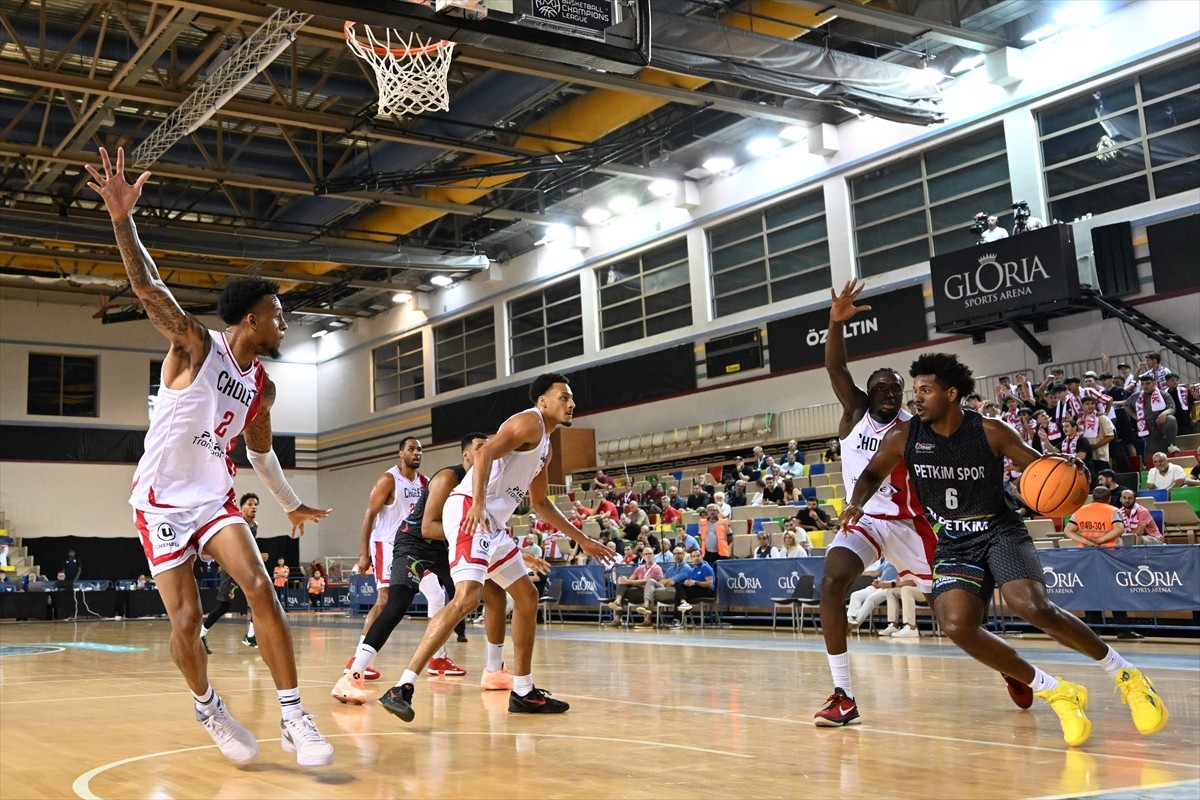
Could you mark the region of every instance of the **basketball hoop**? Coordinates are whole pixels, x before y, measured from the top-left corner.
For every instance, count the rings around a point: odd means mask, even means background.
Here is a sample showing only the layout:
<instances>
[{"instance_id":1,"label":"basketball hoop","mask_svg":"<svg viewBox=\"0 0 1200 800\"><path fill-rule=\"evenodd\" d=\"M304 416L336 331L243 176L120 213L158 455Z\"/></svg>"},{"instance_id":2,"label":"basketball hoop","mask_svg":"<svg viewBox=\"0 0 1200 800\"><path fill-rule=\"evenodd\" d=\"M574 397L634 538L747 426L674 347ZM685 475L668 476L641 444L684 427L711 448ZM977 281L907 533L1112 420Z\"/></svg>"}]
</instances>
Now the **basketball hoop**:
<instances>
[{"instance_id":1,"label":"basketball hoop","mask_svg":"<svg viewBox=\"0 0 1200 800\"><path fill-rule=\"evenodd\" d=\"M382 114L408 115L438 110L449 110L448 73L455 42L445 40L437 41L422 37L414 32L407 33L389 28L381 42L368 25L363 27L368 41L366 45L356 37L354 21L346 21L344 28L347 43L353 52L373 67L377 80L379 95L378 111Z\"/></svg>"}]
</instances>

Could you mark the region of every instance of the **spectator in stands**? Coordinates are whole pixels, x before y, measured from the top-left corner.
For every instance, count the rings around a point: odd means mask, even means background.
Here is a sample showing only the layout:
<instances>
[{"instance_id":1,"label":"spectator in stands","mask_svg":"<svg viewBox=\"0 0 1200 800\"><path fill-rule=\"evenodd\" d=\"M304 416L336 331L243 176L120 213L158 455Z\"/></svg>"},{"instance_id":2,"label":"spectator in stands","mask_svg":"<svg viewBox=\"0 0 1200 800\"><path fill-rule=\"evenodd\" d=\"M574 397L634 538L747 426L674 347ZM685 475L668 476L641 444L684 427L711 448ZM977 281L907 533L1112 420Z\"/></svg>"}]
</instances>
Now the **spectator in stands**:
<instances>
[{"instance_id":1,"label":"spectator in stands","mask_svg":"<svg viewBox=\"0 0 1200 800\"><path fill-rule=\"evenodd\" d=\"M1086 371L1083 377L1083 385L1080 389L1081 403L1084 398L1093 397L1096 401L1096 411L1102 415L1108 415L1113 401L1112 396L1107 392L1105 387L1100 381L1099 375L1094 371Z\"/></svg>"},{"instance_id":2,"label":"spectator in stands","mask_svg":"<svg viewBox=\"0 0 1200 800\"><path fill-rule=\"evenodd\" d=\"M1068 417L1062 423L1063 436L1057 450L1051 450L1080 460L1087 469L1089 475L1094 475L1096 471L1093 462L1091 443L1081 433L1080 429L1075 419Z\"/></svg>"},{"instance_id":3,"label":"spectator in stands","mask_svg":"<svg viewBox=\"0 0 1200 800\"><path fill-rule=\"evenodd\" d=\"M1181 385L1179 376L1172 373L1166 376L1166 392L1170 397L1176 408L1176 413L1174 417L1176 421L1178 435L1189 435L1194 431L1191 416L1191 400L1188 388L1186 384Z\"/></svg>"},{"instance_id":4,"label":"spectator in stands","mask_svg":"<svg viewBox=\"0 0 1200 800\"><path fill-rule=\"evenodd\" d=\"M1167 454L1160 451L1153 454L1153 468L1148 472L1147 483L1147 489L1170 489L1184 486L1187 474L1182 467L1169 461Z\"/></svg>"},{"instance_id":5,"label":"spectator in stands","mask_svg":"<svg viewBox=\"0 0 1200 800\"><path fill-rule=\"evenodd\" d=\"M1065 375L1064 369L1056 367L1047 371L1045 379L1039 386L1036 391L1037 396L1047 402L1049 402L1052 391L1052 387L1057 383L1062 383Z\"/></svg>"},{"instance_id":6,"label":"spectator in stands","mask_svg":"<svg viewBox=\"0 0 1200 800\"><path fill-rule=\"evenodd\" d=\"M1158 388L1153 373L1147 372L1140 375L1140 390L1130 396L1125 402L1126 409L1134 423L1138 437L1143 440L1145 452L1154 453L1161 451L1169 453L1178 450L1175 441L1178 430L1178 424L1175 418L1175 407L1170 395Z\"/></svg>"},{"instance_id":7,"label":"spectator in stands","mask_svg":"<svg viewBox=\"0 0 1200 800\"><path fill-rule=\"evenodd\" d=\"M307 590L311 610L315 611L323 607L323 597L325 589L325 578L320 572L314 571L308 579Z\"/></svg>"},{"instance_id":8,"label":"spectator in stands","mask_svg":"<svg viewBox=\"0 0 1200 800\"><path fill-rule=\"evenodd\" d=\"M698 511L705 509L711 501L710 495L704 490L703 486L694 483L686 500L685 505L687 509Z\"/></svg>"},{"instance_id":9,"label":"spectator in stands","mask_svg":"<svg viewBox=\"0 0 1200 800\"><path fill-rule=\"evenodd\" d=\"M752 467L761 473L765 468L767 455L766 456L762 447L760 446L753 447L751 463Z\"/></svg>"},{"instance_id":10,"label":"spectator in stands","mask_svg":"<svg viewBox=\"0 0 1200 800\"><path fill-rule=\"evenodd\" d=\"M799 505L803 504L804 500L803 494L794 481L790 478L785 478L783 481L784 498L783 505Z\"/></svg>"},{"instance_id":11,"label":"spectator in stands","mask_svg":"<svg viewBox=\"0 0 1200 800\"><path fill-rule=\"evenodd\" d=\"M1097 471L1097 486L1102 486L1110 491L1110 502L1115 505L1117 500L1124 491L1129 490L1116 482L1116 473L1111 469L1105 469Z\"/></svg>"},{"instance_id":12,"label":"spectator in stands","mask_svg":"<svg viewBox=\"0 0 1200 800\"><path fill-rule=\"evenodd\" d=\"M276 565L273 570L273 584L275 587L277 596L282 606L286 609L287 605L286 587L288 579L290 575L290 568L286 565L286 561L284 557L279 557Z\"/></svg>"},{"instance_id":13,"label":"spectator in stands","mask_svg":"<svg viewBox=\"0 0 1200 800\"><path fill-rule=\"evenodd\" d=\"M795 519L798 526L804 531L828 530L832 527L836 527L827 514L820 509L818 499L814 497L807 497L805 506L797 511Z\"/></svg>"},{"instance_id":14,"label":"spectator in stands","mask_svg":"<svg viewBox=\"0 0 1200 800\"><path fill-rule=\"evenodd\" d=\"M0 569L9 567L9 545L5 542L0 543Z\"/></svg>"},{"instance_id":15,"label":"spectator in stands","mask_svg":"<svg viewBox=\"0 0 1200 800\"><path fill-rule=\"evenodd\" d=\"M635 538L635 543L639 552L647 546L653 549L657 554L659 547L659 538L652 533L650 526L647 524L642 526Z\"/></svg>"},{"instance_id":16,"label":"spectator in stands","mask_svg":"<svg viewBox=\"0 0 1200 800\"><path fill-rule=\"evenodd\" d=\"M995 388L995 397L998 403L1007 404L1008 397L1017 397L1012 387L1008 376L998 376Z\"/></svg>"},{"instance_id":17,"label":"spectator in stands","mask_svg":"<svg viewBox=\"0 0 1200 800\"><path fill-rule=\"evenodd\" d=\"M784 461L780 466L780 471L786 479L796 480L803 477L805 472L805 467L802 461L797 459L797 453L793 452L789 452Z\"/></svg>"},{"instance_id":18,"label":"spectator in stands","mask_svg":"<svg viewBox=\"0 0 1200 800\"><path fill-rule=\"evenodd\" d=\"M979 411L980 407L982 404L982 397L977 393L972 392L965 397L964 406L974 411Z\"/></svg>"},{"instance_id":19,"label":"spectator in stands","mask_svg":"<svg viewBox=\"0 0 1200 800\"><path fill-rule=\"evenodd\" d=\"M675 509L680 510L687 508L685 499L678 495L678 489L676 485L672 484L667 488L668 501Z\"/></svg>"},{"instance_id":20,"label":"spectator in stands","mask_svg":"<svg viewBox=\"0 0 1200 800\"><path fill-rule=\"evenodd\" d=\"M1085 395L1082 402L1083 412L1079 420L1080 430L1083 436L1091 445L1093 475L1110 467L1109 446L1115 437L1115 430L1111 421L1106 415L1098 412L1098 397Z\"/></svg>"},{"instance_id":21,"label":"spectator in stands","mask_svg":"<svg viewBox=\"0 0 1200 800\"><path fill-rule=\"evenodd\" d=\"M74 581L69 579L65 570L59 570L56 576L55 587L54 587L56 591L72 591L74 588Z\"/></svg>"},{"instance_id":22,"label":"spectator in stands","mask_svg":"<svg viewBox=\"0 0 1200 800\"><path fill-rule=\"evenodd\" d=\"M540 543L538 534L532 532L526 536L526 543L521 552L527 553L539 559L544 558L544 551Z\"/></svg>"},{"instance_id":23,"label":"spectator in stands","mask_svg":"<svg viewBox=\"0 0 1200 800\"><path fill-rule=\"evenodd\" d=\"M894 638L919 638L920 634L916 624L916 602L925 600L925 596L917 586L914 577L906 576L892 580L886 594L888 626L880 632L880 636L890 636ZM896 606L900 607L898 616ZM876 581L882 586L883 581ZM897 621L902 623L897 627Z\"/></svg>"},{"instance_id":24,"label":"spectator in stands","mask_svg":"<svg viewBox=\"0 0 1200 800\"><path fill-rule=\"evenodd\" d=\"M1192 457L1196 462L1191 468L1190 472L1185 479L1185 485L1190 486L1200 486L1200 460L1194 456Z\"/></svg>"},{"instance_id":25,"label":"spectator in stands","mask_svg":"<svg viewBox=\"0 0 1200 800\"><path fill-rule=\"evenodd\" d=\"M746 492L747 481L740 479L735 482L732 494L728 497L728 502L731 508L742 507L746 506L749 502L749 498Z\"/></svg>"},{"instance_id":26,"label":"spectator in stands","mask_svg":"<svg viewBox=\"0 0 1200 800\"><path fill-rule=\"evenodd\" d=\"M813 544L806 532L798 527L797 522L794 518L789 518L784 522L783 544L780 550L779 558L790 558L807 556L811 551Z\"/></svg>"},{"instance_id":27,"label":"spectator in stands","mask_svg":"<svg viewBox=\"0 0 1200 800\"><path fill-rule=\"evenodd\" d=\"M1049 413L1043 410L1039 410L1034 413L1033 421L1039 444L1032 444L1033 447L1043 453L1057 451L1062 442L1062 434L1059 420L1052 418Z\"/></svg>"},{"instance_id":28,"label":"spectator in stands","mask_svg":"<svg viewBox=\"0 0 1200 800\"><path fill-rule=\"evenodd\" d=\"M995 419L1000 417L1000 408L998 404L992 401L988 401L983 404L982 409L982 415L985 417Z\"/></svg>"},{"instance_id":29,"label":"spectator in stands","mask_svg":"<svg viewBox=\"0 0 1200 800\"><path fill-rule=\"evenodd\" d=\"M785 450L778 459L781 464L787 461L789 454L794 455L797 462L801 464L805 464L805 459L803 451L799 450L798 440L794 439L790 439L787 444Z\"/></svg>"},{"instance_id":30,"label":"spectator in stands","mask_svg":"<svg viewBox=\"0 0 1200 800\"><path fill-rule=\"evenodd\" d=\"M1118 364L1118 369L1121 386L1127 392L1132 392L1136 389L1138 382L1136 373L1134 373L1130 364L1122 362Z\"/></svg>"},{"instance_id":31,"label":"spectator in stands","mask_svg":"<svg viewBox=\"0 0 1200 800\"><path fill-rule=\"evenodd\" d=\"M677 585L687 578L691 570L691 566L687 558L687 552L683 547L676 546L671 549L671 561L667 564L659 564L662 568L664 577L659 581L650 579L644 588L645 604L635 609L644 615L649 615L653 602L660 602L670 604L675 603L679 590Z\"/></svg>"},{"instance_id":32,"label":"spectator in stands","mask_svg":"<svg viewBox=\"0 0 1200 800\"><path fill-rule=\"evenodd\" d=\"M614 536L614 529L602 524L598 542L606 546L612 546L612 549L620 555L624 555L624 542L620 540L619 532ZM610 525L612 520L609 520Z\"/></svg>"},{"instance_id":33,"label":"spectator in stands","mask_svg":"<svg viewBox=\"0 0 1200 800\"><path fill-rule=\"evenodd\" d=\"M593 486L602 490L600 491L607 491L615 488L615 481L611 477L607 475L603 469L597 469L594 477Z\"/></svg>"},{"instance_id":34,"label":"spectator in stands","mask_svg":"<svg viewBox=\"0 0 1200 800\"><path fill-rule=\"evenodd\" d=\"M682 613L692 608L691 602L695 600L715 598L715 568L705 560L700 550L694 550L689 553L690 568L682 581L676 581L677 599L675 615L670 627L674 630L683 628Z\"/></svg>"},{"instance_id":35,"label":"spectator in stands","mask_svg":"<svg viewBox=\"0 0 1200 800\"><path fill-rule=\"evenodd\" d=\"M682 519L682 512L673 506L669 502L665 502L665 496L664 501L663 510L660 516L660 523L666 525L673 525Z\"/></svg>"},{"instance_id":36,"label":"spectator in stands","mask_svg":"<svg viewBox=\"0 0 1200 800\"><path fill-rule=\"evenodd\" d=\"M139 575L135 582L134 587L138 590L151 590L155 588L155 582L143 573Z\"/></svg>"},{"instance_id":37,"label":"spectator in stands","mask_svg":"<svg viewBox=\"0 0 1200 800\"><path fill-rule=\"evenodd\" d=\"M594 494L595 507L589 510L589 518L594 519L598 521L602 518L606 517L615 521L619 519L619 515L617 507L612 501L608 499L603 491L597 490Z\"/></svg>"},{"instance_id":38,"label":"spectator in stands","mask_svg":"<svg viewBox=\"0 0 1200 800\"><path fill-rule=\"evenodd\" d=\"M632 605L636 605L644 609L648 600L646 589L648 581L655 581L655 589L664 579L663 569L655 562L656 551L649 546L640 550L641 562L630 577L622 576L617 579L615 598L607 604L614 612L614 619L608 624L612 626L620 626L623 604L626 600ZM638 626L645 628L652 627L650 611L644 610L643 620Z\"/></svg>"},{"instance_id":39,"label":"spectator in stands","mask_svg":"<svg viewBox=\"0 0 1200 800\"><path fill-rule=\"evenodd\" d=\"M676 524L674 529L675 533L673 544L673 549L681 549L685 554L694 549L699 549L699 542L695 537L688 533L685 525L681 524Z\"/></svg>"},{"instance_id":40,"label":"spectator in stands","mask_svg":"<svg viewBox=\"0 0 1200 800\"><path fill-rule=\"evenodd\" d=\"M665 570L673 561L673 540L668 537L663 537L659 543L659 549L655 561Z\"/></svg>"},{"instance_id":41,"label":"spectator in stands","mask_svg":"<svg viewBox=\"0 0 1200 800\"><path fill-rule=\"evenodd\" d=\"M862 574L866 577L875 578L872 584L850 594L847 610L847 619L851 627L857 629L870 615L875 608L884 603L887 597L888 586L897 576L897 571L889 562L881 558L866 568Z\"/></svg>"},{"instance_id":42,"label":"spectator in stands","mask_svg":"<svg viewBox=\"0 0 1200 800\"><path fill-rule=\"evenodd\" d=\"M1051 417L1053 421L1060 424L1063 419L1076 416L1082 409L1078 399L1069 389L1066 383L1055 383L1051 388L1051 395L1053 399L1053 408L1051 412ZM1079 378L1072 378L1078 383Z\"/></svg>"},{"instance_id":43,"label":"spectator in stands","mask_svg":"<svg viewBox=\"0 0 1200 800\"><path fill-rule=\"evenodd\" d=\"M74 581L80 579L81 575L81 563L77 557L75 552L72 548L68 553L63 565L62 570L65 574L67 581Z\"/></svg>"},{"instance_id":44,"label":"spectator in stands","mask_svg":"<svg viewBox=\"0 0 1200 800\"><path fill-rule=\"evenodd\" d=\"M773 476L767 475L760 481L759 490L751 502L752 506L782 505L784 501L784 491Z\"/></svg>"},{"instance_id":45,"label":"spectator in stands","mask_svg":"<svg viewBox=\"0 0 1200 800\"><path fill-rule=\"evenodd\" d=\"M571 557L570 556L569 564L575 566L585 566L590 562L590 558L586 552L581 549L577 549Z\"/></svg>"},{"instance_id":46,"label":"spectator in stands","mask_svg":"<svg viewBox=\"0 0 1200 800\"><path fill-rule=\"evenodd\" d=\"M732 507L726 500L725 492L717 491L713 495L713 504L717 507L719 515L721 519L730 519L732 515Z\"/></svg>"},{"instance_id":47,"label":"spectator in stands","mask_svg":"<svg viewBox=\"0 0 1200 800\"><path fill-rule=\"evenodd\" d=\"M1093 501L1086 504L1071 515L1064 528L1064 536L1079 543L1079 547L1101 547L1112 548L1117 546L1119 538L1124 532L1122 512L1109 503L1110 494L1107 488L1098 486L1093 493Z\"/></svg>"},{"instance_id":48,"label":"spectator in stands","mask_svg":"<svg viewBox=\"0 0 1200 800\"><path fill-rule=\"evenodd\" d=\"M823 463L835 463L841 461L840 442L837 438L832 438L827 443L827 448L822 457Z\"/></svg>"},{"instance_id":49,"label":"spectator in stands","mask_svg":"<svg viewBox=\"0 0 1200 800\"><path fill-rule=\"evenodd\" d=\"M635 539L642 527L648 525L649 521L647 513L639 507L638 501L630 501L628 505L628 510L620 516L618 523L625 529L627 539Z\"/></svg>"},{"instance_id":50,"label":"spectator in stands","mask_svg":"<svg viewBox=\"0 0 1200 800\"><path fill-rule=\"evenodd\" d=\"M771 545L771 538L769 534L760 531L757 535L757 544L752 557L756 559L765 558L780 558L778 549Z\"/></svg>"},{"instance_id":51,"label":"spectator in stands","mask_svg":"<svg viewBox=\"0 0 1200 800\"><path fill-rule=\"evenodd\" d=\"M1030 407L1036 404L1036 389L1029 380L1027 373L1017 373L1014 378L1013 387L1016 395L1021 402Z\"/></svg>"},{"instance_id":52,"label":"spectator in stands","mask_svg":"<svg viewBox=\"0 0 1200 800\"><path fill-rule=\"evenodd\" d=\"M662 506L661 501L665 493L659 484L657 476L650 476L648 480L649 485L642 498L643 503L657 505L661 510Z\"/></svg>"},{"instance_id":53,"label":"spectator in stands","mask_svg":"<svg viewBox=\"0 0 1200 800\"><path fill-rule=\"evenodd\" d=\"M1148 510L1136 502L1136 496L1134 491L1130 489L1123 489L1119 496L1119 510L1124 531L1136 536L1135 543L1141 545L1164 544L1164 536Z\"/></svg>"},{"instance_id":54,"label":"spectator in stands","mask_svg":"<svg viewBox=\"0 0 1200 800\"><path fill-rule=\"evenodd\" d=\"M916 404L914 400L907 400L906 403L906 410L913 416L917 416L917 411Z\"/></svg>"},{"instance_id":55,"label":"spectator in stands","mask_svg":"<svg viewBox=\"0 0 1200 800\"><path fill-rule=\"evenodd\" d=\"M732 469L732 475L734 482L741 481L745 482L752 480L752 470L741 455L735 457L735 463Z\"/></svg>"},{"instance_id":56,"label":"spectator in stands","mask_svg":"<svg viewBox=\"0 0 1200 800\"><path fill-rule=\"evenodd\" d=\"M730 557L733 535L731 526L728 520L722 520L719 515L719 510L713 505L709 505L706 509L699 522L699 540L701 557L711 565L715 572L715 567L717 560Z\"/></svg>"},{"instance_id":57,"label":"spectator in stands","mask_svg":"<svg viewBox=\"0 0 1200 800\"><path fill-rule=\"evenodd\" d=\"M24 591L45 591L47 582L45 578L40 575L36 572L29 572L22 579Z\"/></svg>"},{"instance_id":58,"label":"spectator in stands","mask_svg":"<svg viewBox=\"0 0 1200 800\"><path fill-rule=\"evenodd\" d=\"M1157 387L1161 392L1167 388L1166 377L1171 374L1171 370L1164 365L1161 360L1161 354L1157 352L1148 352L1144 358L1145 360L1139 364L1139 372L1143 374L1149 373L1153 376Z\"/></svg>"}]
</instances>

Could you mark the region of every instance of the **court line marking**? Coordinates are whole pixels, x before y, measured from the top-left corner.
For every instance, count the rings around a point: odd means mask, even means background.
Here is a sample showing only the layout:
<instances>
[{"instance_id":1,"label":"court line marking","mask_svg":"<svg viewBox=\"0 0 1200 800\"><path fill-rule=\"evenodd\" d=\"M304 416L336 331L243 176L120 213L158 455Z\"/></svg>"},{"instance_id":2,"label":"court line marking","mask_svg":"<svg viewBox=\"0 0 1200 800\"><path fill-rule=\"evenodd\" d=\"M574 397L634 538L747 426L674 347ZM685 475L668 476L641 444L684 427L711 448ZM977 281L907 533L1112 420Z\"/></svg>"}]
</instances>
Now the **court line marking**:
<instances>
[{"instance_id":1,"label":"court line marking","mask_svg":"<svg viewBox=\"0 0 1200 800\"><path fill-rule=\"evenodd\" d=\"M1131 788L1136 791L1170 788L1176 786L1196 785L1200 788L1200 781L1192 779L1139 785L1137 787L1110 789L1103 789L1080 792L1074 792L1069 794L1035 797L1030 800L1070 800L1083 797L1098 797L1115 794L1119 792L1128 792Z\"/></svg>"},{"instance_id":2,"label":"court line marking","mask_svg":"<svg viewBox=\"0 0 1200 800\"><path fill-rule=\"evenodd\" d=\"M548 739L570 739L600 742L615 742L621 744L637 744L649 747L675 749L742 759L757 759L758 755L737 753L688 745L631 739L622 737L609 737L529 732L455 731L441 731L402 730L387 732L349 733L327 735L325 739L373 737L412 736L421 735L511 737L529 736ZM90 789L90 781L101 773L129 764L160 757L206 750L217 750L217 746L213 744L143 754L100 765L78 776L72 784L72 791L83 800L104 800ZM282 741L280 738L256 739L259 745Z\"/></svg>"},{"instance_id":3,"label":"court line marking","mask_svg":"<svg viewBox=\"0 0 1200 800\"><path fill-rule=\"evenodd\" d=\"M702 707L684 707L583 695L562 693L563 697L591 700L598 702L640 706L652 708L677 710L684 709L700 713L720 714L744 719L801 725L815 726L810 721L748 714L728 710ZM915 738L945 742L951 742L1062 754L1067 749L1042 746L988 741L893 730L856 725L853 730L886 735ZM1085 750L1090 756L1178 767L1194 770L1200 770L1200 765L1193 763L1183 763L1133 756L1094 752Z\"/></svg>"}]
</instances>

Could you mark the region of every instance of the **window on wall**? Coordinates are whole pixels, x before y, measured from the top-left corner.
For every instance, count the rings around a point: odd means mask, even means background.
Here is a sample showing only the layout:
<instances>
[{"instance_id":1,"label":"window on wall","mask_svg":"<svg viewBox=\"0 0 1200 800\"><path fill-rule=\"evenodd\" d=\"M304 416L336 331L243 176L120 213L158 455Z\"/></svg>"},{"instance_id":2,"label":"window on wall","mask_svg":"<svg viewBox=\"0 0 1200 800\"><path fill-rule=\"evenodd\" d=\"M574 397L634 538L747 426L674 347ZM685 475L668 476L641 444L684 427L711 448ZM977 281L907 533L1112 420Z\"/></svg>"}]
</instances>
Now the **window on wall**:
<instances>
[{"instance_id":1,"label":"window on wall","mask_svg":"<svg viewBox=\"0 0 1200 800\"><path fill-rule=\"evenodd\" d=\"M496 379L495 336L494 313L490 309L434 328L437 392L442 393Z\"/></svg>"},{"instance_id":2,"label":"window on wall","mask_svg":"<svg viewBox=\"0 0 1200 800\"><path fill-rule=\"evenodd\" d=\"M714 302L714 315L718 317L740 312L828 287L831 279L830 261L823 193L818 190L712 228L707 231Z\"/></svg>"},{"instance_id":3,"label":"window on wall","mask_svg":"<svg viewBox=\"0 0 1200 800\"><path fill-rule=\"evenodd\" d=\"M601 346L607 348L683 327L692 324L691 299L686 238L604 266L597 270L601 324Z\"/></svg>"},{"instance_id":4,"label":"window on wall","mask_svg":"<svg viewBox=\"0 0 1200 800\"><path fill-rule=\"evenodd\" d=\"M396 341L372 350L373 364L373 410L380 410L423 399L425 395L422 338L420 332L403 337Z\"/></svg>"},{"instance_id":5,"label":"window on wall","mask_svg":"<svg viewBox=\"0 0 1200 800\"><path fill-rule=\"evenodd\" d=\"M582 311L579 282L577 278L556 284L541 291L508 302L508 316L511 335L511 370L515 373L583 355Z\"/></svg>"},{"instance_id":6,"label":"window on wall","mask_svg":"<svg viewBox=\"0 0 1200 800\"><path fill-rule=\"evenodd\" d=\"M1049 217L1066 221L1200 188L1200 56L1192 56L1130 78L1124 79L1071 98L1037 112Z\"/></svg>"},{"instance_id":7,"label":"window on wall","mask_svg":"<svg viewBox=\"0 0 1200 800\"><path fill-rule=\"evenodd\" d=\"M30 353L28 359L27 412L31 415L65 416L70 417L96 417L98 405L98 358Z\"/></svg>"},{"instance_id":8,"label":"window on wall","mask_svg":"<svg viewBox=\"0 0 1200 800\"><path fill-rule=\"evenodd\" d=\"M872 276L928 260L933 255L971 246L976 239L968 231L974 214L980 210L999 214L1001 226L1011 227L1011 191L1003 126L996 125L917 155L867 172L850 180L859 275Z\"/></svg>"}]
</instances>

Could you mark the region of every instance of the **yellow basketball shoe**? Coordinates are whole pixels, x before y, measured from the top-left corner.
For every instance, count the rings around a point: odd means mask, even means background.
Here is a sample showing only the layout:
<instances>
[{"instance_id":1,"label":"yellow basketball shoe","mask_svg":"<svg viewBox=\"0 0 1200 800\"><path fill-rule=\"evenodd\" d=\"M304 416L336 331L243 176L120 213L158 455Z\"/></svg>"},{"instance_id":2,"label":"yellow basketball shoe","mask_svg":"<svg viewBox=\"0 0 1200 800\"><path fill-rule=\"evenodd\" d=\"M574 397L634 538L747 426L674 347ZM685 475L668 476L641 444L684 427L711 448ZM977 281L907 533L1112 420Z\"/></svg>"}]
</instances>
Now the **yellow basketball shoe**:
<instances>
[{"instance_id":1,"label":"yellow basketball shoe","mask_svg":"<svg viewBox=\"0 0 1200 800\"><path fill-rule=\"evenodd\" d=\"M1056 678L1060 682L1056 688L1037 692L1037 696L1047 701L1059 717L1065 742L1072 747L1082 745L1090 736L1091 724L1085 713L1088 700L1088 693L1084 687Z\"/></svg>"},{"instance_id":2,"label":"yellow basketball shoe","mask_svg":"<svg viewBox=\"0 0 1200 800\"><path fill-rule=\"evenodd\" d=\"M1114 679L1115 684L1123 702L1130 707L1132 719L1138 731L1144 735L1152 735L1162 730L1168 722L1168 711L1149 680L1139 670L1131 668L1120 672Z\"/></svg>"}]
</instances>

